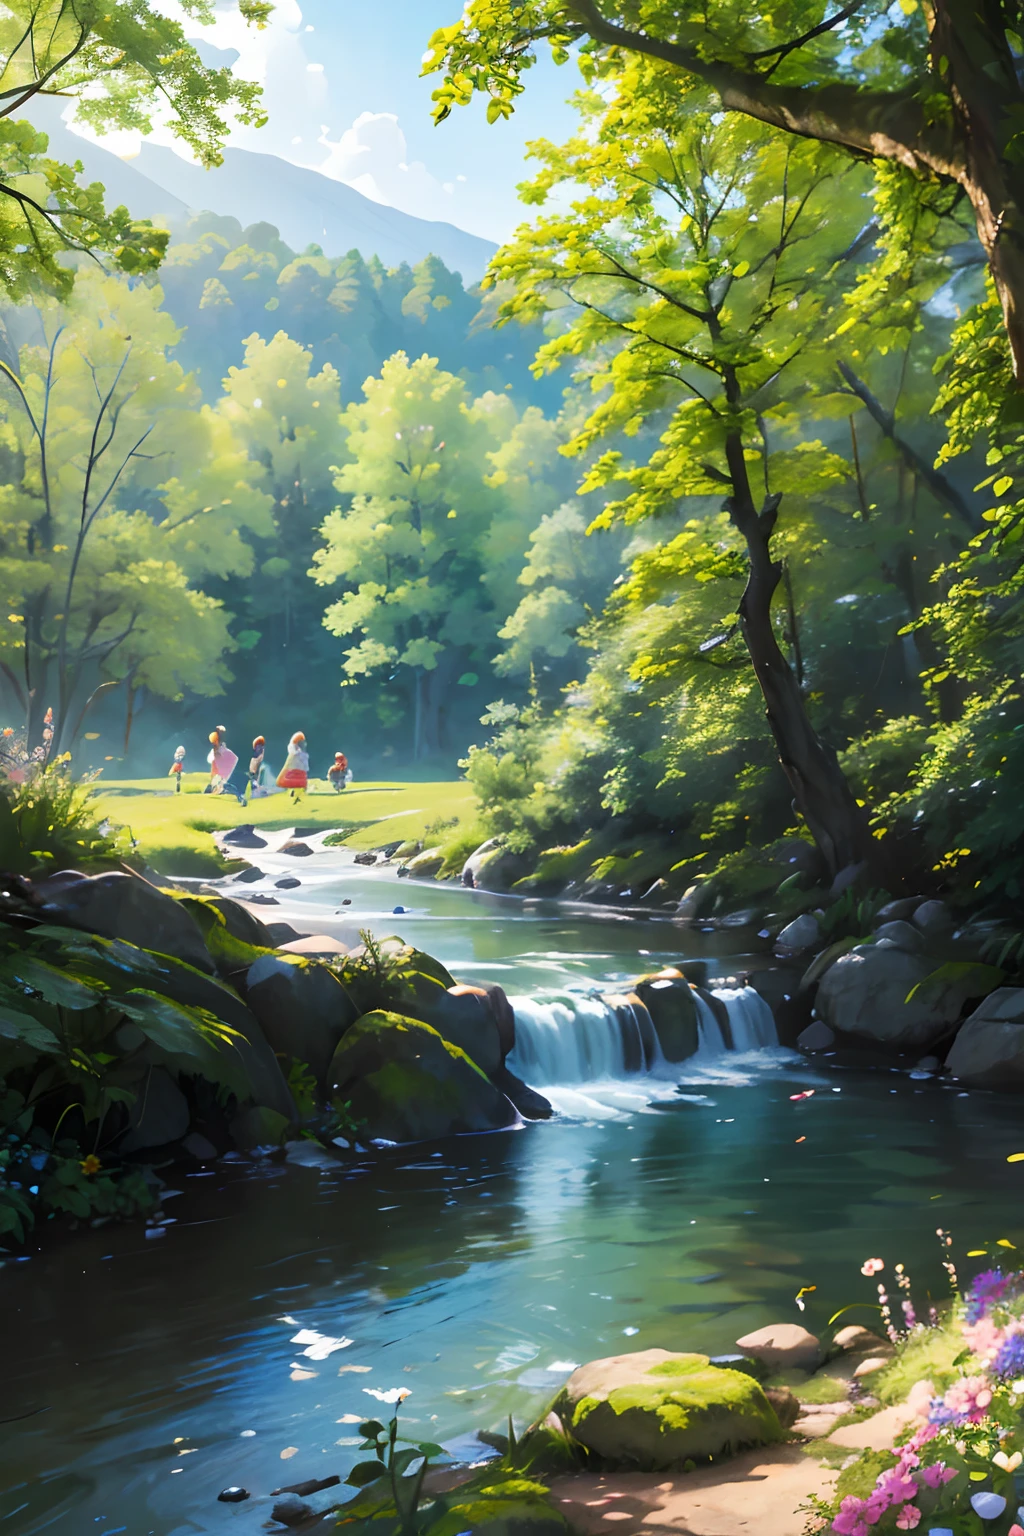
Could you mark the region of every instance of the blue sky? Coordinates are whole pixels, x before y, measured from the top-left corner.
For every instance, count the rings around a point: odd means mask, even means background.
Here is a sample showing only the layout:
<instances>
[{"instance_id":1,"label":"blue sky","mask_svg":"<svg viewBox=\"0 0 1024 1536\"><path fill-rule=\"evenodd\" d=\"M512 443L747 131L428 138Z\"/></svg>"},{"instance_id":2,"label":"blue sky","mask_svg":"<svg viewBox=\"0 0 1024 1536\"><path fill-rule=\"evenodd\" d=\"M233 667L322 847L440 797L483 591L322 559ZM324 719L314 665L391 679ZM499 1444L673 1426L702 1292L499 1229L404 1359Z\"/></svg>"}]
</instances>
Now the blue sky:
<instances>
[{"instance_id":1,"label":"blue sky","mask_svg":"<svg viewBox=\"0 0 1024 1536\"><path fill-rule=\"evenodd\" d=\"M502 241L527 214L516 199L516 185L530 174L524 146L531 138L567 138L575 116L565 103L580 81L573 65L557 68L545 57L528 74L528 89L511 121L487 126L482 101L456 111L444 125L433 127L430 94L438 79L420 79L421 60L433 29L457 20L462 0L277 0L271 24L261 33L243 26L232 0L219 0L215 25L198 30L207 45L239 51L235 71L262 80L270 121L263 130L238 130L230 141L239 147L272 153L345 181L372 197L420 217L447 220L485 238ZM127 157L138 150L138 135L123 134L105 143ZM160 143L176 142L159 128L152 136Z\"/></svg>"}]
</instances>

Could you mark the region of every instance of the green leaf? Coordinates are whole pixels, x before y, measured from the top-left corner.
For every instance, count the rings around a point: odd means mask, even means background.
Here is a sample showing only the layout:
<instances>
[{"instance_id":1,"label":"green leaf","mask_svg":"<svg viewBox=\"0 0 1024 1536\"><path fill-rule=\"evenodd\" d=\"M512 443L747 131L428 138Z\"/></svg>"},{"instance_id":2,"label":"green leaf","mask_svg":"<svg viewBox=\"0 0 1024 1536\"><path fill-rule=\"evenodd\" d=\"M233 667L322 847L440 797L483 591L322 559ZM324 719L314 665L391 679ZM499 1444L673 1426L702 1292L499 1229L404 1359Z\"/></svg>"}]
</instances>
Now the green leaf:
<instances>
[{"instance_id":1,"label":"green leaf","mask_svg":"<svg viewBox=\"0 0 1024 1536\"><path fill-rule=\"evenodd\" d=\"M392 1457L391 1468L395 1475L402 1476L413 1463L421 1459L421 1453L417 1446L397 1452Z\"/></svg>"},{"instance_id":2,"label":"green leaf","mask_svg":"<svg viewBox=\"0 0 1024 1536\"><path fill-rule=\"evenodd\" d=\"M77 978L36 957L21 955L11 956L5 968L19 982L41 995L46 1002L75 1011L81 1011L94 1006L103 1000L106 991L100 984Z\"/></svg>"},{"instance_id":3,"label":"green leaf","mask_svg":"<svg viewBox=\"0 0 1024 1536\"><path fill-rule=\"evenodd\" d=\"M35 1050L50 1054L58 1054L62 1048L60 1042L51 1030L35 1018L0 1005L0 1038L17 1040Z\"/></svg>"},{"instance_id":4,"label":"green leaf","mask_svg":"<svg viewBox=\"0 0 1024 1536\"><path fill-rule=\"evenodd\" d=\"M359 1424L358 1433L368 1440L374 1440L380 1435L386 1433L385 1427L379 1420L371 1419Z\"/></svg>"},{"instance_id":5,"label":"green leaf","mask_svg":"<svg viewBox=\"0 0 1024 1536\"><path fill-rule=\"evenodd\" d=\"M378 1480L386 1474L387 1469L383 1462L376 1460L371 1460L358 1463L352 1468L345 1480L347 1484L359 1488L364 1487Z\"/></svg>"},{"instance_id":6,"label":"green leaf","mask_svg":"<svg viewBox=\"0 0 1024 1536\"><path fill-rule=\"evenodd\" d=\"M432 1442L419 1442L417 1447L424 1457L430 1458L449 1455L444 1447Z\"/></svg>"},{"instance_id":7,"label":"green leaf","mask_svg":"<svg viewBox=\"0 0 1024 1536\"><path fill-rule=\"evenodd\" d=\"M1006 973L999 967L978 962L964 961L952 961L943 964L915 985L907 995L905 1002L909 1003L921 989L932 989L951 983L966 984L967 995L977 997L984 996L996 989L1005 978Z\"/></svg>"}]
</instances>

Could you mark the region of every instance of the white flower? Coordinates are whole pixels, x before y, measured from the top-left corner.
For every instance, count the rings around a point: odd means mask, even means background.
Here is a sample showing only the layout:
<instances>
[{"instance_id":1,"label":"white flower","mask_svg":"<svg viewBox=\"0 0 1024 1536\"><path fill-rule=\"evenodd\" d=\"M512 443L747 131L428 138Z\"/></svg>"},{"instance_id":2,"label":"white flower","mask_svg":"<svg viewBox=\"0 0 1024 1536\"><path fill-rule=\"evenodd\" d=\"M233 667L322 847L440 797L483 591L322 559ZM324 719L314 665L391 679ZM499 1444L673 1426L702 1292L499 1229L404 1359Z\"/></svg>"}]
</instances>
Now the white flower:
<instances>
[{"instance_id":1,"label":"white flower","mask_svg":"<svg viewBox=\"0 0 1024 1536\"><path fill-rule=\"evenodd\" d=\"M410 1389L400 1388L385 1389L373 1388L363 1388L363 1392L382 1402L393 1404L399 1403L411 1394Z\"/></svg>"}]
</instances>

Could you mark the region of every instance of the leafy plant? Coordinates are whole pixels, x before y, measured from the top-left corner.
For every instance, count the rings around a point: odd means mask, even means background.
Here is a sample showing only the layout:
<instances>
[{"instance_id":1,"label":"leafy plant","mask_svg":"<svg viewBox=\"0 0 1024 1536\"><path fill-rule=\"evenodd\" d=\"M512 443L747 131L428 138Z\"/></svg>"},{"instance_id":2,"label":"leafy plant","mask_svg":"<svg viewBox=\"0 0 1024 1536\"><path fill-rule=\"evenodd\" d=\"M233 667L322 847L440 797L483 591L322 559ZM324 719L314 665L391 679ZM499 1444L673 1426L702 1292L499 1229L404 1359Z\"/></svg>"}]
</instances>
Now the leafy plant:
<instances>
[{"instance_id":1,"label":"leafy plant","mask_svg":"<svg viewBox=\"0 0 1024 1536\"><path fill-rule=\"evenodd\" d=\"M882 890L872 890L859 896L853 887L848 887L832 905L825 909L819 921L822 937L829 943L850 935L865 936L870 934L879 911L891 900L890 894Z\"/></svg>"},{"instance_id":2,"label":"leafy plant","mask_svg":"<svg viewBox=\"0 0 1024 1536\"><path fill-rule=\"evenodd\" d=\"M73 867L86 872L118 865L132 856L125 834L100 818L95 801L95 775L77 779L72 775L69 758L65 755L46 765L33 765L20 782L0 778L0 868L8 872L36 876Z\"/></svg>"},{"instance_id":3,"label":"leafy plant","mask_svg":"<svg viewBox=\"0 0 1024 1536\"><path fill-rule=\"evenodd\" d=\"M396 1403L394 1415L387 1425L375 1419L366 1420L358 1428L364 1438L360 1449L373 1451L374 1459L356 1463L345 1482L362 1489L387 1478L398 1520L398 1530L402 1536L418 1536L424 1528L420 1518L420 1505L424 1481L432 1458L446 1456L445 1448L432 1442L416 1442L399 1435L398 1404L408 1394L396 1389L393 1396Z\"/></svg>"}]
</instances>

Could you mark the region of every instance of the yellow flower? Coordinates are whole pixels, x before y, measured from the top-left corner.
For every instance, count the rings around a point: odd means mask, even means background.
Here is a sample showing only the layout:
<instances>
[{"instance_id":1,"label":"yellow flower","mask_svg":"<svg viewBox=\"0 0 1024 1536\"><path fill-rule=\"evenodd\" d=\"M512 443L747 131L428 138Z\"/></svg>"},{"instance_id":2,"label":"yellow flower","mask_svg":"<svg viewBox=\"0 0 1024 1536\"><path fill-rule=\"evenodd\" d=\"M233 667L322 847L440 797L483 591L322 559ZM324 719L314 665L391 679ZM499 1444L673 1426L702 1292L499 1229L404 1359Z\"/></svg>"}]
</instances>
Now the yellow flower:
<instances>
[{"instance_id":1,"label":"yellow flower","mask_svg":"<svg viewBox=\"0 0 1024 1536\"><path fill-rule=\"evenodd\" d=\"M101 1171L102 1165L101 1160L94 1154L90 1154L80 1162L81 1171L87 1176L91 1176Z\"/></svg>"}]
</instances>

